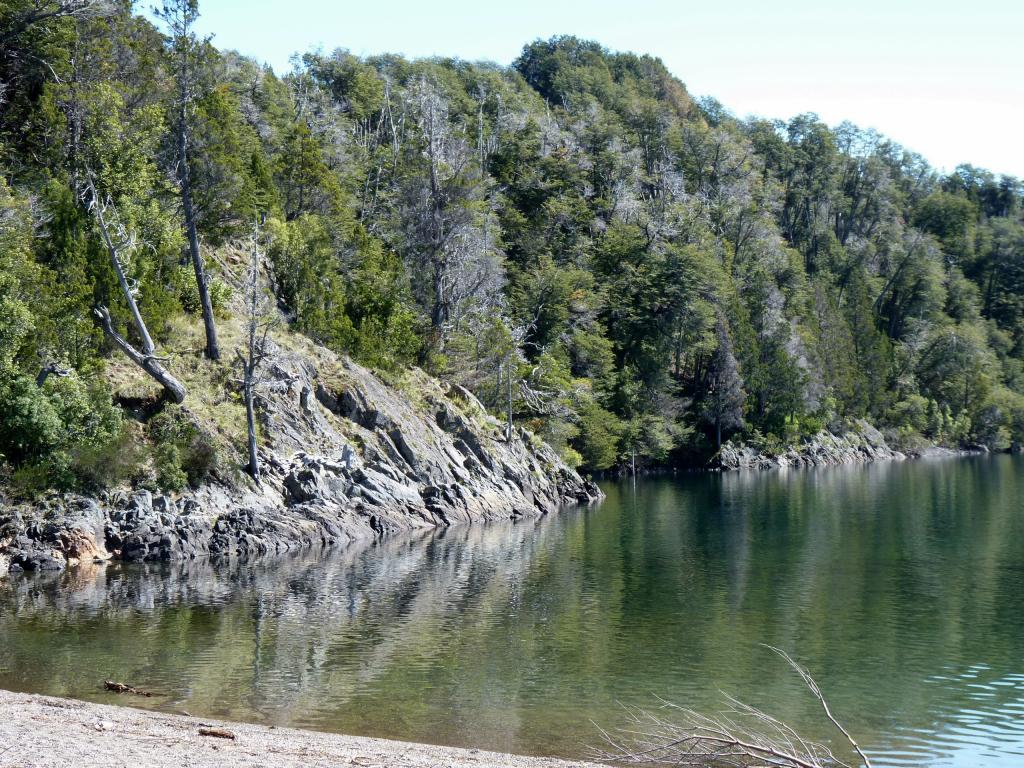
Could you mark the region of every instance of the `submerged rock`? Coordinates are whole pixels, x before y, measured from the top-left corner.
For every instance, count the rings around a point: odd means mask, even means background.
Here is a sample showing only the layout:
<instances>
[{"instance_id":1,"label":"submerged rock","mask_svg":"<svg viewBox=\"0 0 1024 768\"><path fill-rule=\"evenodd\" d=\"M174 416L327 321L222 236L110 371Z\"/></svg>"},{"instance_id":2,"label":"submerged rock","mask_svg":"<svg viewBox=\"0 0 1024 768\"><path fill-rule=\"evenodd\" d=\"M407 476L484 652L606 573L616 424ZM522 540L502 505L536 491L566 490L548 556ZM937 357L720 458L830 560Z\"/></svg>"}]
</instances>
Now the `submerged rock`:
<instances>
[{"instance_id":1,"label":"submerged rock","mask_svg":"<svg viewBox=\"0 0 1024 768\"><path fill-rule=\"evenodd\" d=\"M262 416L261 462L265 473L259 486L241 474L173 497L144 490L115 492L99 498L66 495L0 512L0 569L46 570L113 557L138 562L281 553L315 545L330 545L406 530L553 513L565 505L590 503L602 497L598 488L565 464L552 449L521 429L506 441L503 428L465 388L450 388L418 371L408 373L401 392L357 364L322 353L314 363L305 355L282 353L273 367Z\"/></svg>"}]
</instances>

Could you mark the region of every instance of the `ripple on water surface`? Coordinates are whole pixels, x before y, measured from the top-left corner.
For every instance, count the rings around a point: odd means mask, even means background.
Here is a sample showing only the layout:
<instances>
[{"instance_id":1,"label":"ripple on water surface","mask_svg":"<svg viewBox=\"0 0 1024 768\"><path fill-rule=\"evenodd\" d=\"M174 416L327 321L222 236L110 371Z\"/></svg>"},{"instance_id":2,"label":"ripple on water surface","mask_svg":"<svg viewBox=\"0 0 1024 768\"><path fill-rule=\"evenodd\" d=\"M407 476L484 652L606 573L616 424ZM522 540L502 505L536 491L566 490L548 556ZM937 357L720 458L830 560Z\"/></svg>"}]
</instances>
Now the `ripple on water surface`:
<instances>
[{"instance_id":1,"label":"ripple on water surface","mask_svg":"<svg viewBox=\"0 0 1024 768\"><path fill-rule=\"evenodd\" d=\"M954 461L890 463L849 469L698 476L609 485L604 505L540 520L423 533L323 554L310 553L270 563L152 567L114 565L57 576L19 577L0 582L0 687L123 702L99 689L103 679L122 679L160 694L130 703L213 716L503 750L576 756L600 739L592 721L611 728L623 722L621 705L653 706L658 696L701 711L716 711L726 691L841 749L812 698L762 643L783 647L812 670L834 709L867 748L878 766L1024 766L1024 588L1024 460L1016 456Z\"/></svg>"}]
</instances>

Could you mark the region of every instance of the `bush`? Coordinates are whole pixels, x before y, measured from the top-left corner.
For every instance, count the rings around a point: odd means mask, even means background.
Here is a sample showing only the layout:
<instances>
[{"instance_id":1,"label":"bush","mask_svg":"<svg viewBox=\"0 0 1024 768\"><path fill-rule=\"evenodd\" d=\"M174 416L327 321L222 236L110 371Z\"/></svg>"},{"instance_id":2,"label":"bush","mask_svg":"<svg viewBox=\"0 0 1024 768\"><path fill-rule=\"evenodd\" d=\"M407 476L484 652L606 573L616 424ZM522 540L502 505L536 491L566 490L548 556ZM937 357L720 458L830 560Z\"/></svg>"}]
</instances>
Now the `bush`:
<instances>
[{"instance_id":1,"label":"bush","mask_svg":"<svg viewBox=\"0 0 1024 768\"><path fill-rule=\"evenodd\" d=\"M34 498L55 487L54 478L54 469L50 462L44 461L24 464L13 471L11 475L11 485L14 498Z\"/></svg>"},{"instance_id":2,"label":"bush","mask_svg":"<svg viewBox=\"0 0 1024 768\"><path fill-rule=\"evenodd\" d=\"M183 452L181 463L182 469L186 474L189 482L192 486L196 486L205 481L215 472L219 465L219 454L212 441L205 435L199 435L190 442Z\"/></svg>"},{"instance_id":3,"label":"bush","mask_svg":"<svg viewBox=\"0 0 1024 768\"><path fill-rule=\"evenodd\" d=\"M622 425L619 418L593 401L587 400L580 405L578 421L578 435L573 442L573 448L582 458L582 466L589 470L603 470L613 466L617 458Z\"/></svg>"},{"instance_id":4,"label":"bush","mask_svg":"<svg viewBox=\"0 0 1024 768\"><path fill-rule=\"evenodd\" d=\"M58 447L64 432L64 425L57 410L43 389L37 387L34 380L27 376L20 376L0 387L0 451L12 465L18 466L24 462L42 458Z\"/></svg>"},{"instance_id":5,"label":"bush","mask_svg":"<svg viewBox=\"0 0 1024 768\"><path fill-rule=\"evenodd\" d=\"M187 485L188 477L182 466L181 453L177 445L173 443L162 443L157 447L154 458L154 462L157 475L156 479L159 488L166 491L181 491Z\"/></svg>"},{"instance_id":6,"label":"bush","mask_svg":"<svg viewBox=\"0 0 1024 768\"><path fill-rule=\"evenodd\" d=\"M114 486L127 481L135 480L143 471L144 453L139 442L125 425L117 434L105 442L84 445L73 452L70 469L76 480L76 486L85 490L97 490Z\"/></svg>"},{"instance_id":7,"label":"bush","mask_svg":"<svg viewBox=\"0 0 1024 768\"><path fill-rule=\"evenodd\" d=\"M934 428L935 418L928 399L920 395L912 394L905 399L897 402L887 414L887 421L895 427L910 430L922 434L928 432L930 427Z\"/></svg>"},{"instance_id":8,"label":"bush","mask_svg":"<svg viewBox=\"0 0 1024 768\"><path fill-rule=\"evenodd\" d=\"M126 466L118 459L124 444L124 426L120 411L113 405L109 390L103 382L86 382L76 375L63 378L50 378L42 388L29 376L16 377L0 389L0 453L16 468L11 480L17 489L29 496L51 488L65 490L103 487L123 479L121 472Z\"/></svg>"},{"instance_id":9,"label":"bush","mask_svg":"<svg viewBox=\"0 0 1024 768\"><path fill-rule=\"evenodd\" d=\"M173 270L169 280L172 293L174 294L185 311L192 314L198 314L201 310L201 306L197 282L194 269L191 264L182 264ZM231 299L232 293L230 287L222 281L216 278L211 278L208 284L211 302L216 315L224 317Z\"/></svg>"},{"instance_id":10,"label":"bush","mask_svg":"<svg viewBox=\"0 0 1024 768\"><path fill-rule=\"evenodd\" d=\"M167 480L177 481L170 469L171 456L170 446L173 450L174 467L183 474L185 480L175 486L163 486L169 489L180 490L186 481L194 487L205 481L219 467L219 454L213 437L204 431L187 410L179 406L169 406L150 420L148 427L150 439L157 444L157 453L159 465L162 460L168 471Z\"/></svg>"},{"instance_id":11,"label":"bush","mask_svg":"<svg viewBox=\"0 0 1024 768\"><path fill-rule=\"evenodd\" d=\"M912 427L904 425L899 427L884 430L883 435L888 445L895 450L905 453L913 453L920 452L930 447L931 443L919 432Z\"/></svg>"}]
</instances>

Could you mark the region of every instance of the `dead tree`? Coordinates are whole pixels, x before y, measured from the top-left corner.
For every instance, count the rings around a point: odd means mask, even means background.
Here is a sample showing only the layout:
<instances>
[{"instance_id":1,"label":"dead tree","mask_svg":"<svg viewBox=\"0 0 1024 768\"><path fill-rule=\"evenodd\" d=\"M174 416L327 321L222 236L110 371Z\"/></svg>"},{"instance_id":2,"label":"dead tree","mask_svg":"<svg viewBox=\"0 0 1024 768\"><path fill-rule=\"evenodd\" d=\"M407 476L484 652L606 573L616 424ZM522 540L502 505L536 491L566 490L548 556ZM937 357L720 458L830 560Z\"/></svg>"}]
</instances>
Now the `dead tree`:
<instances>
[{"instance_id":1,"label":"dead tree","mask_svg":"<svg viewBox=\"0 0 1024 768\"><path fill-rule=\"evenodd\" d=\"M151 354L143 354L136 349L114 329L109 311L106 307L100 305L94 309L94 313L100 321L105 333L132 361L163 386L164 390L173 402L180 404L184 401L186 393L185 387L163 367L162 363L167 358L159 358Z\"/></svg>"},{"instance_id":2,"label":"dead tree","mask_svg":"<svg viewBox=\"0 0 1024 768\"><path fill-rule=\"evenodd\" d=\"M852 764L836 756L828 746L805 739L787 724L751 706L726 695L727 708L717 715L709 716L666 702L661 703L666 715L630 708L630 721L621 738L601 730L608 747L595 751L595 757L606 762L653 765L693 766L726 765L748 768L854 768ZM790 664L822 706L826 717L841 733L857 755L857 763L865 768L871 768L870 761L859 745L833 715L822 693L809 673L780 649L766 646Z\"/></svg>"},{"instance_id":3,"label":"dead tree","mask_svg":"<svg viewBox=\"0 0 1024 768\"><path fill-rule=\"evenodd\" d=\"M90 175L87 173L82 196L87 208L94 216L99 226L102 238L110 256L119 285L126 300L142 345L143 354L152 355L155 347L137 304L138 285L127 277L125 258L135 247L134 237L120 222L109 200L102 200Z\"/></svg>"},{"instance_id":4,"label":"dead tree","mask_svg":"<svg viewBox=\"0 0 1024 768\"><path fill-rule=\"evenodd\" d=\"M237 350L237 358L242 371L242 386L247 418L248 472L258 483L261 475L258 453L255 413L255 391L260 379L259 370L270 354L268 335L275 322L261 285L261 271L262 257L259 245L259 233L257 228L252 237L250 263L246 281L246 350Z\"/></svg>"},{"instance_id":5,"label":"dead tree","mask_svg":"<svg viewBox=\"0 0 1024 768\"><path fill-rule=\"evenodd\" d=\"M97 191L91 176L87 174L82 193L86 207L94 216L109 254L123 294L130 311L142 345L141 351L137 349L114 329L110 313L105 306L100 305L94 311L108 337L137 365L160 384L173 402L182 403L186 393L185 387L162 366L163 360L155 355L155 347L137 304L136 297L138 290L137 284L128 278L126 256L135 246L134 238L121 222L111 203L102 199Z\"/></svg>"}]
</instances>

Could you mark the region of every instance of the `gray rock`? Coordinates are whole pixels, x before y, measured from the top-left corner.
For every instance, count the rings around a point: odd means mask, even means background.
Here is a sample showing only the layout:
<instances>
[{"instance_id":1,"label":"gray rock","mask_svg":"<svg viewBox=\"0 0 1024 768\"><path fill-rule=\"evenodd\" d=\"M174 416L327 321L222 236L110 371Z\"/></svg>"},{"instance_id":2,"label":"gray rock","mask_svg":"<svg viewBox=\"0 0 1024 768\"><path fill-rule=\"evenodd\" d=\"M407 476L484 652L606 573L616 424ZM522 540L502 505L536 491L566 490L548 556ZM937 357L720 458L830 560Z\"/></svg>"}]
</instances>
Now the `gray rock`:
<instances>
[{"instance_id":1,"label":"gray rock","mask_svg":"<svg viewBox=\"0 0 1024 768\"><path fill-rule=\"evenodd\" d=\"M855 429L840 435L824 430L796 445L788 447L780 453L768 453L748 444L728 442L723 445L714 461L716 467L724 470L827 466L883 460L901 460L907 458L904 454L889 447L882 433L867 422L860 419Z\"/></svg>"},{"instance_id":2,"label":"gray rock","mask_svg":"<svg viewBox=\"0 0 1024 768\"><path fill-rule=\"evenodd\" d=\"M242 477L235 481L211 483L176 498L123 488L94 499L57 494L41 506L22 505L4 513L0 525L0 571L57 569L90 559L161 561L277 554L307 547L338 544L404 530L553 513L566 505L587 504L602 497L598 488L563 463L554 451L520 430L507 442L502 427L469 392L457 386L451 389L416 370L406 377L414 397L391 388L366 369L320 350L316 365L296 353L281 352L267 387L261 453L265 474L259 487Z\"/></svg>"}]
</instances>

